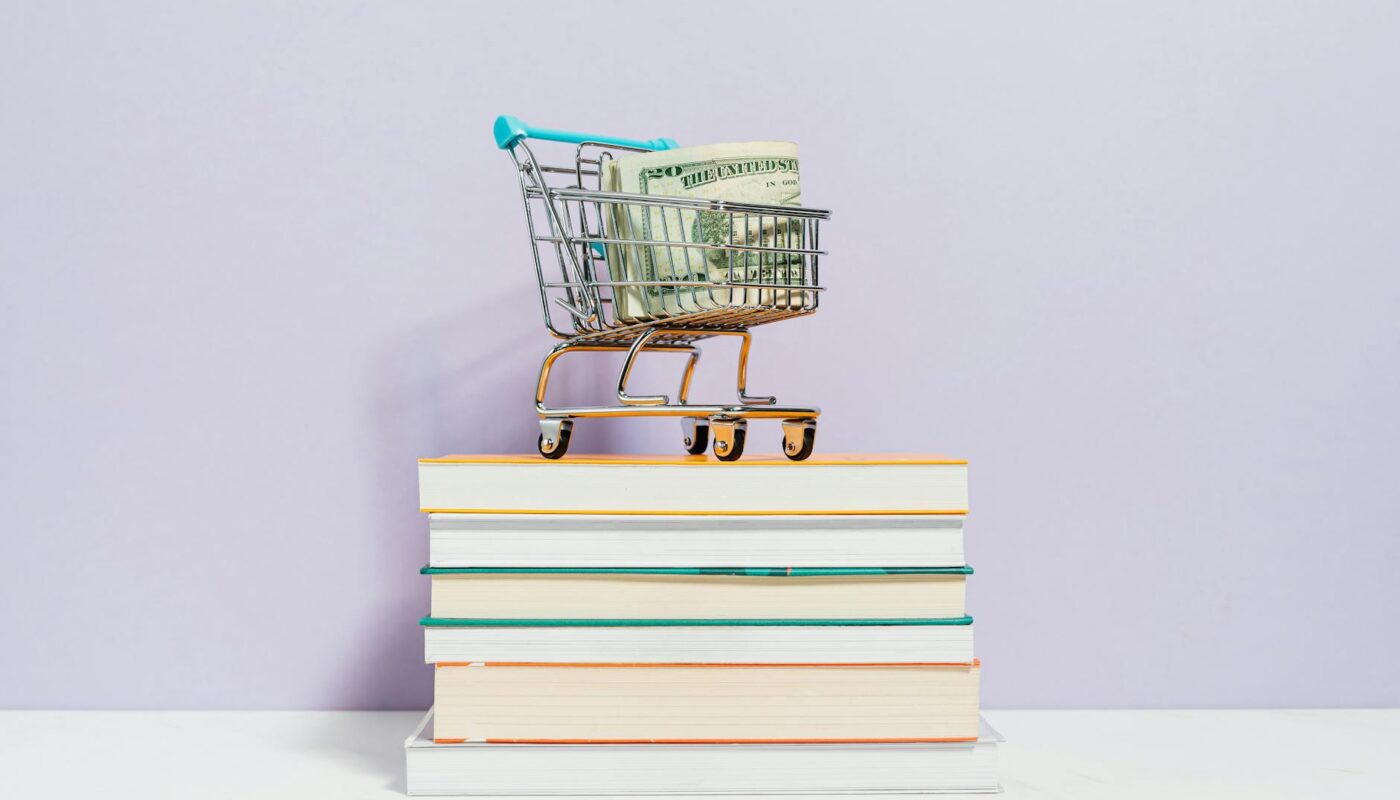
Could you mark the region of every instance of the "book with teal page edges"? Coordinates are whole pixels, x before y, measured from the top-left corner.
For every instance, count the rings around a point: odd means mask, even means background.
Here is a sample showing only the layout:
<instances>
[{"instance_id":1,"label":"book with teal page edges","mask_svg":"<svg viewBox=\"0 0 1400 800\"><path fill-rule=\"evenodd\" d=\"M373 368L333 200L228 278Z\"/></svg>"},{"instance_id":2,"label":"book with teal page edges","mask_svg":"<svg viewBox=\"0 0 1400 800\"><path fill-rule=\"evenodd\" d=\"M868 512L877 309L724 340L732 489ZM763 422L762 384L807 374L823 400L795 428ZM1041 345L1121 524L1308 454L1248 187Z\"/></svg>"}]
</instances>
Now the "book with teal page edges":
<instances>
[{"instance_id":1,"label":"book with teal page edges","mask_svg":"<svg viewBox=\"0 0 1400 800\"><path fill-rule=\"evenodd\" d=\"M970 566L929 568L743 568L423 568L431 580L431 617L441 618L598 619L842 619L953 618L965 616L965 592Z\"/></svg>"},{"instance_id":2,"label":"book with teal page edges","mask_svg":"<svg viewBox=\"0 0 1400 800\"><path fill-rule=\"evenodd\" d=\"M504 576L463 598L451 587L434 582L434 613L420 620L425 629L425 658L430 664L466 660L514 662L757 663L842 663L931 661L965 663L973 661L973 625L961 605L961 586L972 567L940 568L422 568L423 573L445 581L466 576ZM558 602L542 603L535 590L559 594ZM528 581L509 581L510 576L530 576ZM897 590L886 602L878 594ZM908 583L888 584L895 575Z\"/></svg>"}]
</instances>

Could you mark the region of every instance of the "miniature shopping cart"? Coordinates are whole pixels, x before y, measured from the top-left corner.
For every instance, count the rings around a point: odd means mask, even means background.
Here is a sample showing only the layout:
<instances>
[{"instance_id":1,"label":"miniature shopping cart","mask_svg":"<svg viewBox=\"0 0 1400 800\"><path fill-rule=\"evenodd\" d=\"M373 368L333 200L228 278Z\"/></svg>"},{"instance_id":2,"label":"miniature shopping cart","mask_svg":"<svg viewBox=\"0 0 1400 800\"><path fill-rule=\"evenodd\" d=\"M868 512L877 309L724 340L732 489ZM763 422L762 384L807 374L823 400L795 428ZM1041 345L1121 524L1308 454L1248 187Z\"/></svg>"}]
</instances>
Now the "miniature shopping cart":
<instances>
[{"instance_id":1,"label":"miniature shopping cart","mask_svg":"<svg viewBox=\"0 0 1400 800\"><path fill-rule=\"evenodd\" d=\"M641 141L535 128L504 115L493 126L497 145L508 152L518 172L546 327L560 342L543 358L535 398L540 424L539 453L555 460L566 453L575 419L599 417L679 417L686 451L703 455L712 437L715 457L728 462L741 458L749 419L782 420L784 454L795 461L807 458L813 450L819 408L776 405L776 398L750 396L746 389L751 327L813 314L818 308L818 226L831 212L797 206L755 204L607 191L605 176L615 154L672 149L677 145L669 139ZM546 405L546 392L553 363L569 352L626 352L616 386L617 406L553 407ZM688 391L700 351L695 342L715 336L738 337L737 403L724 405L690 404ZM627 382L638 357L646 351L687 355L676 396L628 394ZM549 166L538 159L526 140L575 144L573 161Z\"/></svg>"}]
</instances>

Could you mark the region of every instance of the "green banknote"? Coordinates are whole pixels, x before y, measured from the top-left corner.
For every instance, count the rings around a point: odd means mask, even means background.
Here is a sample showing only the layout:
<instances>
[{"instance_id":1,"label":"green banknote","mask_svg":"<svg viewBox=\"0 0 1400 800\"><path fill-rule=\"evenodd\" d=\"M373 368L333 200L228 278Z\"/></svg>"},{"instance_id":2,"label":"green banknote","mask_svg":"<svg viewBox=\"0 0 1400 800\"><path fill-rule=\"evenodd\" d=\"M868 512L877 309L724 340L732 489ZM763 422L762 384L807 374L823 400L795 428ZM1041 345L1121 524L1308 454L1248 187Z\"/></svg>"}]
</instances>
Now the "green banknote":
<instances>
[{"instance_id":1,"label":"green banknote","mask_svg":"<svg viewBox=\"0 0 1400 800\"><path fill-rule=\"evenodd\" d=\"M779 214L756 214L617 204L608 220L612 238L635 241L681 243L706 246L614 245L608 248L609 271L614 280L647 281L658 285L618 287L614 293L614 314L623 322L650 320L722 308L747 307L801 308L804 294L781 288L728 288L729 283L789 284L802 282L804 266L800 256L749 248L804 248L806 231L800 222ZM788 142L751 142L701 146L623 156L607 162L603 187L609 191L777 206L800 206L799 163L796 144Z\"/></svg>"}]
</instances>

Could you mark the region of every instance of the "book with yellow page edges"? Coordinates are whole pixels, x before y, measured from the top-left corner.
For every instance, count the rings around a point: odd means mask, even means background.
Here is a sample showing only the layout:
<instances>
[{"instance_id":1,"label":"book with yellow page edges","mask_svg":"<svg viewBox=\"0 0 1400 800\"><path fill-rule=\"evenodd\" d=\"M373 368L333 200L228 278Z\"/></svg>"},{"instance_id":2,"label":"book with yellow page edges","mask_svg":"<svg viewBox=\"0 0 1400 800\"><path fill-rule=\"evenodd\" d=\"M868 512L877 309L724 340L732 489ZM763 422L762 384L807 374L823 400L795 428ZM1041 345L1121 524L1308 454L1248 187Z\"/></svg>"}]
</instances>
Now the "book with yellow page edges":
<instances>
[{"instance_id":1,"label":"book with yellow page edges","mask_svg":"<svg viewBox=\"0 0 1400 800\"><path fill-rule=\"evenodd\" d=\"M943 456L825 456L798 463L775 457L723 463L701 457L575 456L553 462L537 457L463 455L420 460L420 506L429 515L431 606L423 620L426 662L435 665L435 708L406 744L409 794L869 794L996 791L996 734L979 721L979 674L964 591L972 570L963 559L963 521L967 508L967 462Z\"/></svg>"},{"instance_id":2,"label":"book with yellow page edges","mask_svg":"<svg viewBox=\"0 0 1400 800\"><path fill-rule=\"evenodd\" d=\"M740 462L719 462L703 456L575 456L556 462L533 456L449 456L419 459L420 507L426 513L680 515L714 516L863 515L964 515L967 508L967 461L938 455L829 455L795 463L781 456L754 455Z\"/></svg>"}]
</instances>

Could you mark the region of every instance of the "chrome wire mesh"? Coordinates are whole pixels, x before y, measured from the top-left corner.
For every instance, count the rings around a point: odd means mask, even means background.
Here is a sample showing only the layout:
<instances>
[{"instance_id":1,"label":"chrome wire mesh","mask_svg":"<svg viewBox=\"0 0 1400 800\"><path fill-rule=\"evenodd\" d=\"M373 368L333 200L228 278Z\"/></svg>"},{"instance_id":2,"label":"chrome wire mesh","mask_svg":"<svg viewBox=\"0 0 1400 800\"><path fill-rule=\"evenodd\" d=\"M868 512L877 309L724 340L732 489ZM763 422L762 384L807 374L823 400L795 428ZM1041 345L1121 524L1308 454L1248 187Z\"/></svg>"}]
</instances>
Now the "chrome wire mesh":
<instances>
[{"instance_id":1,"label":"chrome wire mesh","mask_svg":"<svg viewBox=\"0 0 1400 800\"><path fill-rule=\"evenodd\" d=\"M774 206L603 191L603 175L615 152L633 150L615 145L579 144L572 166L551 166L540 163L524 141L509 151L518 171L546 326L558 339L601 344L625 344L661 325L666 331L651 338L654 344L686 343L725 331L735 331L815 313L823 287L818 283L819 227L831 212L797 206Z\"/></svg>"}]
</instances>

